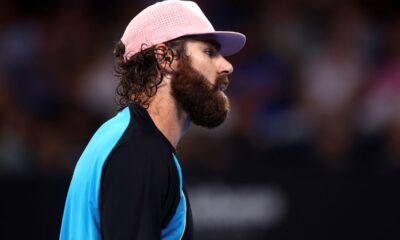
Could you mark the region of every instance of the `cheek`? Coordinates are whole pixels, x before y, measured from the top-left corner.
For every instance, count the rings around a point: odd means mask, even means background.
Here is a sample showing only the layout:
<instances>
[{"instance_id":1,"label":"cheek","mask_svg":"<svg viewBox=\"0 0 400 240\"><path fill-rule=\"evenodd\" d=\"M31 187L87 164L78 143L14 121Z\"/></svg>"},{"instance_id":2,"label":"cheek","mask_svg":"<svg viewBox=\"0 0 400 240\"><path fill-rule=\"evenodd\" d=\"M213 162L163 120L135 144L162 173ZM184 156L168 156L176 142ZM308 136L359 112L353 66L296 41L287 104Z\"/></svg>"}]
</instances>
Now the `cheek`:
<instances>
[{"instance_id":1,"label":"cheek","mask_svg":"<svg viewBox=\"0 0 400 240\"><path fill-rule=\"evenodd\" d=\"M213 86L214 84L215 86L216 81L216 77L218 77L214 74L209 74L211 75L207 76L207 78Z\"/></svg>"},{"instance_id":2,"label":"cheek","mask_svg":"<svg viewBox=\"0 0 400 240\"><path fill-rule=\"evenodd\" d=\"M214 85L216 81L216 77L217 77L214 70L212 68L208 68L204 67L203 68L196 70L200 73L213 85Z\"/></svg>"},{"instance_id":3,"label":"cheek","mask_svg":"<svg viewBox=\"0 0 400 240\"><path fill-rule=\"evenodd\" d=\"M193 59L192 62L192 67L204 76L211 84L215 84L216 78L217 77L216 72L217 72L216 69L210 61L206 59Z\"/></svg>"}]
</instances>

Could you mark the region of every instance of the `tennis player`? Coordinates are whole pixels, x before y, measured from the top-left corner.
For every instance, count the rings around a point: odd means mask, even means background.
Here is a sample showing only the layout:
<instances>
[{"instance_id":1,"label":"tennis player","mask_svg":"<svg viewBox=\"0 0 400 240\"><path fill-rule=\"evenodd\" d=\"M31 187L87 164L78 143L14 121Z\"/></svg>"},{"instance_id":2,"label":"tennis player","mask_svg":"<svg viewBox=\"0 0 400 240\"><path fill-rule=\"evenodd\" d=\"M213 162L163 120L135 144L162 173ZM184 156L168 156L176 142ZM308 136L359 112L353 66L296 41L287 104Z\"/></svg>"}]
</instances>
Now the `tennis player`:
<instances>
[{"instance_id":1,"label":"tennis player","mask_svg":"<svg viewBox=\"0 0 400 240\"><path fill-rule=\"evenodd\" d=\"M223 57L237 53L244 46L246 39L244 35L236 32L216 31L196 3L190 1L168 0L149 6L132 19L114 50L115 60L115 71L119 81L117 92L119 96L120 111L115 116L100 127L91 139L76 165L67 196L61 228L60 239L64 240L131 239L149 240L164 239L168 240L183 239L192 239L193 227L189 200L184 188L181 169L176 156L176 147L191 123L208 128L215 128L224 121L229 111L229 102L224 92L228 85L228 76L233 70L233 66Z\"/></svg>"}]
</instances>

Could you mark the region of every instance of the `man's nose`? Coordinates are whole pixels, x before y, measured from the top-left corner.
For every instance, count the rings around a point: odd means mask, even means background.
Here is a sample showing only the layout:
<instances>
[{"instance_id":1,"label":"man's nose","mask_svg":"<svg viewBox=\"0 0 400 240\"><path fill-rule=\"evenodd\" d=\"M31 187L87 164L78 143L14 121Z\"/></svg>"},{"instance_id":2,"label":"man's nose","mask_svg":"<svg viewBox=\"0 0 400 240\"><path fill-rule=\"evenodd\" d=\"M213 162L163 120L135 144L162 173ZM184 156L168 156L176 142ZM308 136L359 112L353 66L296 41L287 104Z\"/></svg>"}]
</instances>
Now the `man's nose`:
<instances>
[{"instance_id":1,"label":"man's nose","mask_svg":"<svg viewBox=\"0 0 400 240\"><path fill-rule=\"evenodd\" d=\"M222 56L221 55L219 60L218 67L218 74L221 75L228 75L232 73L233 72L233 68L232 64L228 61Z\"/></svg>"}]
</instances>

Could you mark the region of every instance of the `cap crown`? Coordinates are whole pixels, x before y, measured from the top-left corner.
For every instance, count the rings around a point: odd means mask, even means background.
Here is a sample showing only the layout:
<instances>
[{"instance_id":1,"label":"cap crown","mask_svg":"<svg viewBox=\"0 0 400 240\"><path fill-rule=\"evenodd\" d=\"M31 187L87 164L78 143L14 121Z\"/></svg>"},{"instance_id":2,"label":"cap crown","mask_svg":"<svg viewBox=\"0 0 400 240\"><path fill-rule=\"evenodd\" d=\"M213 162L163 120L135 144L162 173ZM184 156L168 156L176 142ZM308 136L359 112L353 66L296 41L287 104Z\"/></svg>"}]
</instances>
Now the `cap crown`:
<instances>
[{"instance_id":1,"label":"cap crown","mask_svg":"<svg viewBox=\"0 0 400 240\"><path fill-rule=\"evenodd\" d=\"M202 34L213 33L215 31L212 25L197 4L191 1L167 0L162 2L158 2L148 7L139 13L128 25L121 39L125 46L125 59L128 59L142 49L161 43L169 41L185 35Z\"/></svg>"}]
</instances>

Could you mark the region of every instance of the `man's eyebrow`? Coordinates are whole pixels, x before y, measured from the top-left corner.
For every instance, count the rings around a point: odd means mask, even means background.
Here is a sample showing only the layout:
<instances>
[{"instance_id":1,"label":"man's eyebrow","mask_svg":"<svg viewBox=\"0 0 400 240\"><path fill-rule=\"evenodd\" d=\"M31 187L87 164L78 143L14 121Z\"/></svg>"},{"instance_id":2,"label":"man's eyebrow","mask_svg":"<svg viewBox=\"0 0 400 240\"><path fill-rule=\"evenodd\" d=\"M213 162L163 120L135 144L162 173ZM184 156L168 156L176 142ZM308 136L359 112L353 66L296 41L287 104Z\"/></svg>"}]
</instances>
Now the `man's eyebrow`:
<instances>
[{"instance_id":1,"label":"man's eyebrow","mask_svg":"<svg viewBox=\"0 0 400 240\"><path fill-rule=\"evenodd\" d=\"M221 44L215 39L215 36L209 35L205 34L207 35L191 35L185 36L189 39L196 40L194 41L199 41L203 42L208 45L209 48L210 46L214 48L219 52L221 48Z\"/></svg>"},{"instance_id":2,"label":"man's eyebrow","mask_svg":"<svg viewBox=\"0 0 400 240\"><path fill-rule=\"evenodd\" d=\"M205 41L209 48L210 47L211 47L218 51L220 51L221 47L221 45L216 41L212 40L208 40L206 41Z\"/></svg>"}]
</instances>

